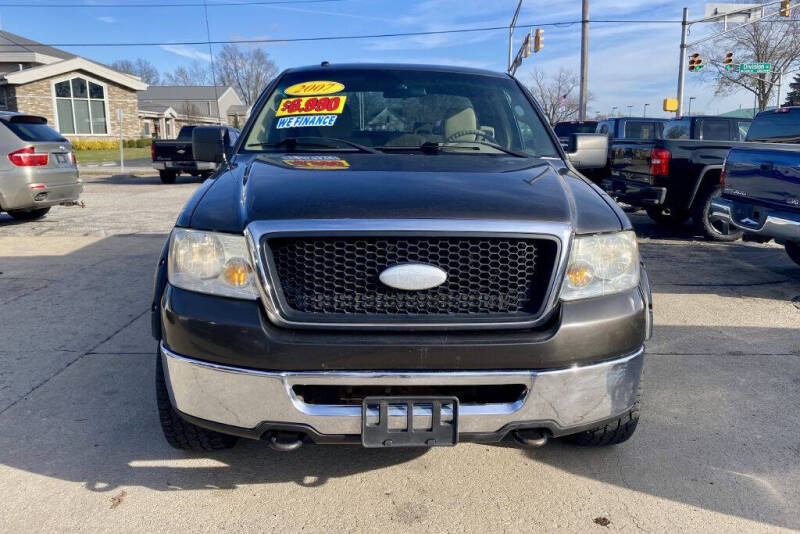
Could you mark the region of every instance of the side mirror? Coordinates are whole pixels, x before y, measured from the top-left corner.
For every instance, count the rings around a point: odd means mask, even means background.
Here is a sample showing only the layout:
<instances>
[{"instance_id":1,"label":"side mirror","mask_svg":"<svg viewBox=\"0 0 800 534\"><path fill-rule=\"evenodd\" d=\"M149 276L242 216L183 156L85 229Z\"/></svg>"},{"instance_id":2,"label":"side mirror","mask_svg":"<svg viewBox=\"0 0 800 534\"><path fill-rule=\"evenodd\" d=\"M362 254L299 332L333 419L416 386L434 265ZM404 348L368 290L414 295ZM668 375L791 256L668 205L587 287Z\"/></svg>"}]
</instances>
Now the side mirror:
<instances>
[{"instance_id":1,"label":"side mirror","mask_svg":"<svg viewBox=\"0 0 800 534\"><path fill-rule=\"evenodd\" d=\"M228 130L224 127L216 126L199 126L194 128L192 135L192 148L194 159L198 161L221 163L225 162L229 155L230 147Z\"/></svg>"},{"instance_id":2,"label":"side mirror","mask_svg":"<svg viewBox=\"0 0 800 534\"><path fill-rule=\"evenodd\" d=\"M570 145L574 147L574 152L568 152L567 155L570 161L577 169L582 170L603 168L607 165L609 142L607 135L603 134L578 133L573 135L575 141Z\"/></svg>"}]
</instances>

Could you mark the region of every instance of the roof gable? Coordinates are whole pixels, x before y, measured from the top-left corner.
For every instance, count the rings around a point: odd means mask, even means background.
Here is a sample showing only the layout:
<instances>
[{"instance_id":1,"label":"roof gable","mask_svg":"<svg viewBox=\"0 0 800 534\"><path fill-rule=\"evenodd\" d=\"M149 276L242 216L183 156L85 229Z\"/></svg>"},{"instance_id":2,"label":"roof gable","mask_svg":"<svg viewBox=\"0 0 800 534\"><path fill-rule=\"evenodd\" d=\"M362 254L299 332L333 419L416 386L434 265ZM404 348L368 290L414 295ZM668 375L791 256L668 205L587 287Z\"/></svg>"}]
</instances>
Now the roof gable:
<instances>
[{"instance_id":1,"label":"roof gable","mask_svg":"<svg viewBox=\"0 0 800 534\"><path fill-rule=\"evenodd\" d=\"M0 30L0 61L3 61L4 56L11 55L15 56L21 54L36 54L62 60L77 57L73 54L56 48L51 47L9 32Z\"/></svg>"},{"instance_id":2,"label":"roof gable","mask_svg":"<svg viewBox=\"0 0 800 534\"><path fill-rule=\"evenodd\" d=\"M140 91L147 89L148 85L135 76L126 74L106 66L75 55L70 59L4 74L5 83L12 85L20 85L63 74L78 70L82 70L102 78L106 79L133 90Z\"/></svg>"}]
</instances>

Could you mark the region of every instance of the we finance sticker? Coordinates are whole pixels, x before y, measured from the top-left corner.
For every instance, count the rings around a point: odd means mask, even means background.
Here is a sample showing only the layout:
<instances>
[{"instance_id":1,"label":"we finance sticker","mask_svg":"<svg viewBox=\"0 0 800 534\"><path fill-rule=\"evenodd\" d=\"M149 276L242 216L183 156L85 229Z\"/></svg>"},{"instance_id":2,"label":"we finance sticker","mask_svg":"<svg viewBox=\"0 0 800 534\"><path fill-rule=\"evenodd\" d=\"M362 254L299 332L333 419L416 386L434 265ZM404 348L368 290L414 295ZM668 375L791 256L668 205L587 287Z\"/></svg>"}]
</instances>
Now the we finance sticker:
<instances>
[{"instance_id":1,"label":"we finance sticker","mask_svg":"<svg viewBox=\"0 0 800 534\"><path fill-rule=\"evenodd\" d=\"M293 128L310 127L329 127L334 125L337 117L337 115L304 115L302 116L291 116L278 118L276 128L279 129Z\"/></svg>"},{"instance_id":2,"label":"we finance sticker","mask_svg":"<svg viewBox=\"0 0 800 534\"><path fill-rule=\"evenodd\" d=\"M343 91L345 87L342 83L331 81L310 81L295 84L285 89L285 94L292 96L309 96L326 95Z\"/></svg>"},{"instance_id":3,"label":"we finance sticker","mask_svg":"<svg viewBox=\"0 0 800 534\"><path fill-rule=\"evenodd\" d=\"M313 96L311 97L287 98L281 101L276 113L276 117L299 115L330 114L341 114L344 108L347 96Z\"/></svg>"},{"instance_id":4,"label":"we finance sticker","mask_svg":"<svg viewBox=\"0 0 800 534\"><path fill-rule=\"evenodd\" d=\"M281 158L281 162L292 167L302 169L325 170L337 170L349 168L349 163L345 160L337 156L329 155L310 155L308 156L285 156Z\"/></svg>"}]
</instances>

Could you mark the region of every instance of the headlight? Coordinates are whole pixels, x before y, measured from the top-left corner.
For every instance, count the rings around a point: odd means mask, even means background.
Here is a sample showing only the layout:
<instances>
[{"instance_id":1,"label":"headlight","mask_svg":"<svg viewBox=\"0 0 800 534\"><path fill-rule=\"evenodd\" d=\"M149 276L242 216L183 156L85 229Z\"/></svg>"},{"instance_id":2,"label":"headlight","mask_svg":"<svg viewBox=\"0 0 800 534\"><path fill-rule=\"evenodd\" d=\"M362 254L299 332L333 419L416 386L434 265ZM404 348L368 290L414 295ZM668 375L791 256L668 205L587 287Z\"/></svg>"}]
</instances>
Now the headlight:
<instances>
[{"instance_id":1,"label":"headlight","mask_svg":"<svg viewBox=\"0 0 800 534\"><path fill-rule=\"evenodd\" d=\"M561 293L561 300L573 300L610 294L627 290L637 286L639 282L640 261L635 233L631 231L578 237L574 239L566 274Z\"/></svg>"},{"instance_id":2,"label":"headlight","mask_svg":"<svg viewBox=\"0 0 800 534\"><path fill-rule=\"evenodd\" d=\"M175 228L171 236L168 263L168 278L171 285L184 289L203 293L243 299L257 299L254 274L244 236Z\"/></svg>"}]
</instances>

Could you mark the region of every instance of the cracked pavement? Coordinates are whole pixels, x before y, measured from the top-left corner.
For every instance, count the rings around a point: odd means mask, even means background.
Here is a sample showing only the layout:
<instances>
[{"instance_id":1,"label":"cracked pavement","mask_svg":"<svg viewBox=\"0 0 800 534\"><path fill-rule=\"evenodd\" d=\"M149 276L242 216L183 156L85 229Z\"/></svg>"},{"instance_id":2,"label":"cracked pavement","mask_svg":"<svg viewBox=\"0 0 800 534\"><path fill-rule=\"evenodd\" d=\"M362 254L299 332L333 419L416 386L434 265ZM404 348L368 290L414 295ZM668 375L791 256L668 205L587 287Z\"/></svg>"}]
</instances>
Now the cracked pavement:
<instances>
[{"instance_id":1,"label":"cracked pavement","mask_svg":"<svg viewBox=\"0 0 800 534\"><path fill-rule=\"evenodd\" d=\"M4 528L10 532L185 531L429 531L452 532L523 531L766 532L800 530L800 310L791 301L800 295L800 271L777 245L707 243L695 239L690 229L663 230L638 213L633 218L654 290L655 336L647 345L642 422L633 440L620 446L602 449L583 449L556 442L535 450L476 444L433 450L366 450L356 447L304 447L291 454L276 453L260 442L245 442L233 450L204 456L171 450L160 435L153 393L155 341L149 335L151 279L157 256L178 212L199 182L182 179L175 186L161 186L156 177L95 177L86 178L85 208L55 208L45 220L19 225L0 213L0 491Z\"/></svg>"}]
</instances>

